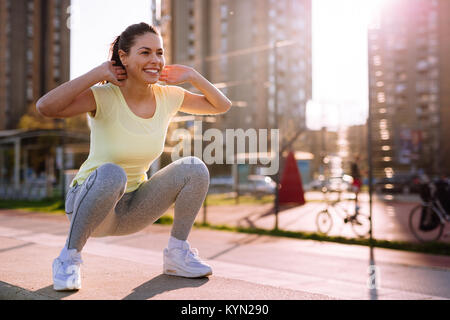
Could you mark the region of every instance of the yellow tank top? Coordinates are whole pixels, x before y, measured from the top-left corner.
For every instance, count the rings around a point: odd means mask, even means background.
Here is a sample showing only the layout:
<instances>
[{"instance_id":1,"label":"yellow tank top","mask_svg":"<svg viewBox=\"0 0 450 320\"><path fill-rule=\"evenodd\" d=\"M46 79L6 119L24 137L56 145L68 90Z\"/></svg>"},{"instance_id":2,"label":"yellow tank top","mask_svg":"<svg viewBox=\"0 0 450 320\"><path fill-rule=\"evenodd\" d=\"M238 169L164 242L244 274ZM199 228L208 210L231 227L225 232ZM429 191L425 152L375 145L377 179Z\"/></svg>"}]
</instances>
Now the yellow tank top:
<instances>
[{"instance_id":1,"label":"yellow tank top","mask_svg":"<svg viewBox=\"0 0 450 320\"><path fill-rule=\"evenodd\" d=\"M147 173L151 165L163 152L168 126L171 119L180 108L184 98L184 89L177 86L164 86L156 84L152 85L156 101L156 109L153 117L149 119L142 118L133 113L129 108L118 86L109 83L95 86L91 87L96 103L95 116L92 111L88 113L88 123L91 131L90 140L90 152L88 158L82 165L70 185L81 184L86 180L90 173L103 164L108 163L113 163L122 167L127 175L127 184L126 193L134 191L144 182L148 180Z\"/></svg>"}]
</instances>

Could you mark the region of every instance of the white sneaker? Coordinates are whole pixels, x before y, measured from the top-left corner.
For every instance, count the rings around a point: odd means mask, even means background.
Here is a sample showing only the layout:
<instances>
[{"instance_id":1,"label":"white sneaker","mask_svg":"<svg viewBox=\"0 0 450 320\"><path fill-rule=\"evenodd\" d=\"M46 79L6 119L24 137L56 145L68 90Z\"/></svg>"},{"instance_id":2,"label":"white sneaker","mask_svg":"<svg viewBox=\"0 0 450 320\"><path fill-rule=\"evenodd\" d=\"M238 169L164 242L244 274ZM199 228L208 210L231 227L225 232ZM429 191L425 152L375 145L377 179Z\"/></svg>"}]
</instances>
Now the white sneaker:
<instances>
[{"instance_id":1,"label":"white sneaker","mask_svg":"<svg viewBox=\"0 0 450 320\"><path fill-rule=\"evenodd\" d=\"M163 266L163 274L178 276L192 278L204 277L212 274L212 270L210 266L204 262L199 259L198 254L198 250L190 247L189 243L187 241L183 243L183 247L181 248L164 249Z\"/></svg>"},{"instance_id":2,"label":"white sneaker","mask_svg":"<svg viewBox=\"0 0 450 320\"><path fill-rule=\"evenodd\" d=\"M68 256L64 257L59 257L54 260L52 268L53 274L53 286L54 290L58 291L62 291L77 290L81 289L81 273L80 266L82 262L81 258L81 254L76 251L76 249L66 250Z\"/></svg>"}]
</instances>

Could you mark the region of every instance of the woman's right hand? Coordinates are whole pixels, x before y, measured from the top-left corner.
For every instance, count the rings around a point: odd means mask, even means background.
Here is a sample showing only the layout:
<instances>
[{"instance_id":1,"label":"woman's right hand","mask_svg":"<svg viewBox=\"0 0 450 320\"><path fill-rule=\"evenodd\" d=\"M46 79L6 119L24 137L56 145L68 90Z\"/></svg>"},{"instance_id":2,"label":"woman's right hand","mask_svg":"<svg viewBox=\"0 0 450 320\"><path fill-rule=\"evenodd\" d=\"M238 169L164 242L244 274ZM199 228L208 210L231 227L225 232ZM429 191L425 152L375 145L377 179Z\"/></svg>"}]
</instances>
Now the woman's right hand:
<instances>
[{"instance_id":1,"label":"woman's right hand","mask_svg":"<svg viewBox=\"0 0 450 320\"><path fill-rule=\"evenodd\" d=\"M105 81L105 80L114 84L115 85L119 86L123 86L124 84L123 80L127 80L127 75L126 71L123 67L117 66L115 66L116 62L117 61L107 61L100 65L99 67L101 71L102 77L101 81Z\"/></svg>"}]
</instances>

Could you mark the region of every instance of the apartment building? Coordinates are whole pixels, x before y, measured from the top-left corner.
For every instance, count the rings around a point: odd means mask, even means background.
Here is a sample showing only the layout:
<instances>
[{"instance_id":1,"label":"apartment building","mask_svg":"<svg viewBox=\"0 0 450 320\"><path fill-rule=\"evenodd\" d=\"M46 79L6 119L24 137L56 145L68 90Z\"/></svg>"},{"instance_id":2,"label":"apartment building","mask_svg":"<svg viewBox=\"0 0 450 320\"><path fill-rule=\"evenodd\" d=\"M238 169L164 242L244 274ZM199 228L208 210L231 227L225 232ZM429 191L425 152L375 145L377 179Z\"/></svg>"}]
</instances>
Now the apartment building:
<instances>
[{"instance_id":1,"label":"apartment building","mask_svg":"<svg viewBox=\"0 0 450 320\"><path fill-rule=\"evenodd\" d=\"M311 0L153 0L155 24L160 27L165 45L167 62L184 64L193 66L226 94L233 102L233 108L225 115L218 117L214 126L220 128L281 128L281 134L289 135L306 128L305 119L306 102L312 98L311 13ZM277 50L274 43L278 43Z\"/></svg>"},{"instance_id":2,"label":"apartment building","mask_svg":"<svg viewBox=\"0 0 450 320\"><path fill-rule=\"evenodd\" d=\"M373 142L373 161L377 176L391 176L397 172L410 172L423 171L429 175L450 174L450 129L445 120L450 119L450 38L450 0L392 0L383 3L369 30L369 76L370 106L372 118Z\"/></svg>"},{"instance_id":3,"label":"apartment building","mask_svg":"<svg viewBox=\"0 0 450 320\"><path fill-rule=\"evenodd\" d=\"M60 84L69 80L70 74L70 32L67 26L69 15L70 0L0 0L0 49L0 99L0 130L15 129L21 117L38 98Z\"/></svg>"}]
</instances>

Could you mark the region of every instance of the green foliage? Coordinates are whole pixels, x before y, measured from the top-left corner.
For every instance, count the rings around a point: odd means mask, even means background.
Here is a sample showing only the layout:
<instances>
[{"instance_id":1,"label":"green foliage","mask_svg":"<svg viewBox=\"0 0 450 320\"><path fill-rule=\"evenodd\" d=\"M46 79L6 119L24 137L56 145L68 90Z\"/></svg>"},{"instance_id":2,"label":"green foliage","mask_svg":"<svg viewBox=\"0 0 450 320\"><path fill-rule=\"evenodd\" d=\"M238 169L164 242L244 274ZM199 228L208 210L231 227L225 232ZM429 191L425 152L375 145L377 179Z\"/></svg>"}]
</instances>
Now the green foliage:
<instances>
[{"instance_id":1,"label":"green foliage","mask_svg":"<svg viewBox=\"0 0 450 320\"><path fill-rule=\"evenodd\" d=\"M236 204L236 199L232 194L228 193L226 194L211 194L207 195L206 202L207 206L233 205ZM239 197L239 204L259 204L274 203L274 195L267 195L260 198L255 197L250 195L243 195Z\"/></svg>"},{"instance_id":2,"label":"green foliage","mask_svg":"<svg viewBox=\"0 0 450 320\"><path fill-rule=\"evenodd\" d=\"M57 199L53 198L54 199L46 199L38 201L16 200L0 200L0 209L14 209L33 212L53 213L60 214L64 214L64 203L61 199Z\"/></svg>"},{"instance_id":3,"label":"green foliage","mask_svg":"<svg viewBox=\"0 0 450 320\"><path fill-rule=\"evenodd\" d=\"M173 217L171 216L165 215L161 217L154 223L156 224L169 225L173 224Z\"/></svg>"},{"instance_id":4,"label":"green foliage","mask_svg":"<svg viewBox=\"0 0 450 320\"><path fill-rule=\"evenodd\" d=\"M52 118L48 118L41 115L37 110L35 104L30 104L26 114L23 115L20 120L18 126L19 129L33 130L44 129L61 129L59 123ZM86 114L83 114L78 116L67 118L64 119L65 125L65 130L80 130L87 131L88 129Z\"/></svg>"}]
</instances>

